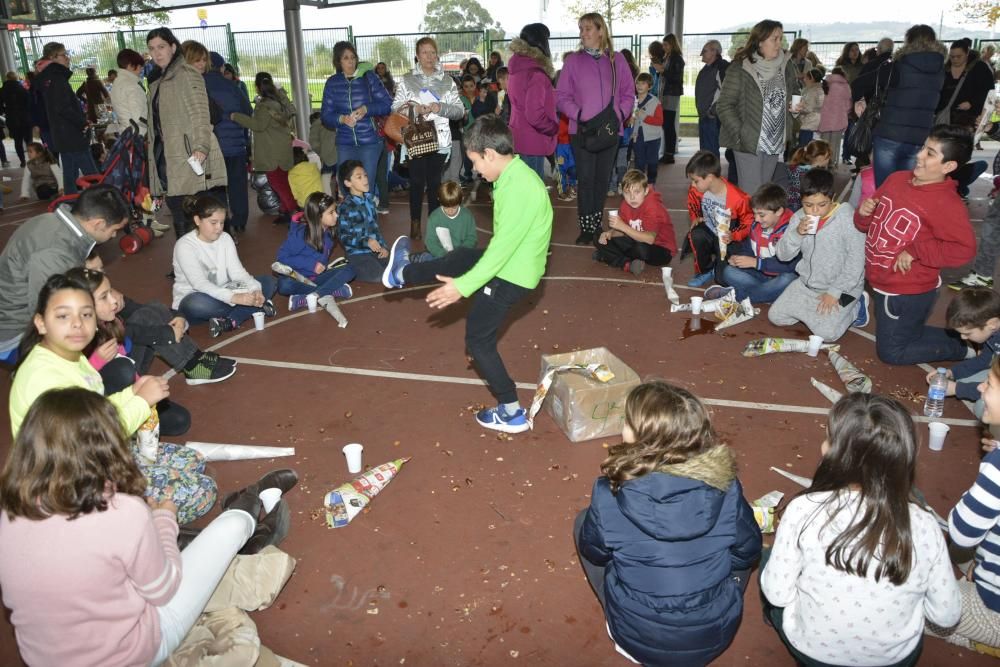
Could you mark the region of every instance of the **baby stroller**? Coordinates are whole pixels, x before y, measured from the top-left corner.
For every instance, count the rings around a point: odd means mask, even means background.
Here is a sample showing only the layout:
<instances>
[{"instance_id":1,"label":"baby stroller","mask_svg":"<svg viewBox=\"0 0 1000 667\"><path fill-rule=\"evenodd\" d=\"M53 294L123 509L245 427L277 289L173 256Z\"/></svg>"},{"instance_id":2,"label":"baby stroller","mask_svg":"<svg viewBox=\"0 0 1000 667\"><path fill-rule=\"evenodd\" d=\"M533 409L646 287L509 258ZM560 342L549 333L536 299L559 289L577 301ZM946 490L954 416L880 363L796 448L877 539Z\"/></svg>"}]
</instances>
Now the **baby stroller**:
<instances>
[{"instance_id":1,"label":"baby stroller","mask_svg":"<svg viewBox=\"0 0 1000 667\"><path fill-rule=\"evenodd\" d=\"M119 242L121 249L127 254L133 254L152 241L153 234L145 219L151 215L153 207L148 180L145 138L140 134L137 124L133 121L119 136L100 167L102 173L80 176L76 181L78 188L85 189L95 184L113 185L121 192L128 206L129 216L125 234ZM48 211L53 211L61 204L75 200L78 194L60 196L49 204Z\"/></svg>"}]
</instances>

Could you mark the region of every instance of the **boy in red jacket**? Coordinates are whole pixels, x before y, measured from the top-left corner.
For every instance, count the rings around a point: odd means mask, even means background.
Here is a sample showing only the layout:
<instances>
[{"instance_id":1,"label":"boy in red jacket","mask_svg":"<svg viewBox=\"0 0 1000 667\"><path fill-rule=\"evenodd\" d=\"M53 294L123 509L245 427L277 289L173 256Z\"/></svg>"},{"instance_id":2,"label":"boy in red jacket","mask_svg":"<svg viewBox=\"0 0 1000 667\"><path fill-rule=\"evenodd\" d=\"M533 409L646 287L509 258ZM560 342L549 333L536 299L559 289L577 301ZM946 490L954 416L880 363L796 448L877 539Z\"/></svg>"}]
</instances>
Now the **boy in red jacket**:
<instances>
[{"instance_id":1,"label":"boy in red jacket","mask_svg":"<svg viewBox=\"0 0 1000 667\"><path fill-rule=\"evenodd\" d=\"M624 174L622 184L623 200L618 214L609 216L610 231L602 232L595 241L596 250L593 255L594 259L640 276L647 263L654 266L666 266L677 252L673 225L658 192L651 188L644 173L636 169L631 169Z\"/></svg>"},{"instance_id":2,"label":"boy in red jacket","mask_svg":"<svg viewBox=\"0 0 1000 667\"><path fill-rule=\"evenodd\" d=\"M747 238L754 216L747 194L721 177L721 165L717 155L703 150L695 153L686 166L686 175L692 182L688 195L688 208L692 226L687 236L687 243L682 253L682 258L689 253L694 253L695 277L687 283L691 287L700 287L713 279L718 264L720 274L723 264L716 261L720 256L720 241L728 245L735 241L742 241ZM730 232L719 235L718 224L728 218Z\"/></svg>"},{"instance_id":3,"label":"boy in red jacket","mask_svg":"<svg viewBox=\"0 0 1000 667\"><path fill-rule=\"evenodd\" d=\"M973 150L972 137L968 131L957 126L939 125L932 129L917 157L914 171L898 171L890 175L873 196L862 203L855 215L855 226L866 234L866 276L875 292L878 356L883 362L900 365L939 361L956 361L966 358L968 349L957 333L925 325L936 299L942 268L961 266L975 257L976 244L967 209L958 195L956 182L947 177L970 159Z\"/></svg>"}]
</instances>

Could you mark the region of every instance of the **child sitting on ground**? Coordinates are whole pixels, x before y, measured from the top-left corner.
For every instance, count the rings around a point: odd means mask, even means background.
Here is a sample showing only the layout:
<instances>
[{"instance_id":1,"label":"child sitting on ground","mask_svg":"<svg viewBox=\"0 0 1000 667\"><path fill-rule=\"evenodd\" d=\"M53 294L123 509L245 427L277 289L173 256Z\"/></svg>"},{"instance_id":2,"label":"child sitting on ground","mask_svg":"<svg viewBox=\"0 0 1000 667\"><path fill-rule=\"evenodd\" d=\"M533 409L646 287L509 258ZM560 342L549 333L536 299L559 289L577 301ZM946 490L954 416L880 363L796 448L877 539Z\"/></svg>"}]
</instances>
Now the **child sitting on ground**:
<instances>
[{"instance_id":1,"label":"child sitting on ground","mask_svg":"<svg viewBox=\"0 0 1000 667\"><path fill-rule=\"evenodd\" d=\"M293 471L273 471L250 487L232 495L225 510L179 553L177 505L169 499L143 497L148 483L134 461L113 405L106 398L78 386L44 392L32 406L0 472L0 583L23 660L33 665L163 665L195 624L239 549L251 554L278 543L287 532L288 503L280 498L298 480ZM278 530L284 517L286 530Z\"/></svg>"},{"instance_id":2,"label":"child sitting on ground","mask_svg":"<svg viewBox=\"0 0 1000 667\"><path fill-rule=\"evenodd\" d=\"M29 200L33 193L40 200L49 200L63 194L62 185L62 171L57 160L45 146L38 142L33 142L27 145L27 160L23 172L20 196L21 200Z\"/></svg>"},{"instance_id":3,"label":"child sitting on ground","mask_svg":"<svg viewBox=\"0 0 1000 667\"><path fill-rule=\"evenodd\" d=\"M834 204L834 175L827 170L818 169L807 172L802 179L802 209L793 215L786 231L777 245L777 258L782 261L792 261L801 253L802 259L796 265L797 279L789 284L769 309L768 320L779 326L788 326L802 321L812 333L828 341L838 340L851 325L863 326L867 324L867 295L863 293L865 240L864 235L858 233L853 224L853 209L847 204Z\"/></svg>"},{"instance_id":4,"label":"child sitting on ground","mask_svg":"<svg viewBox=\"0 0 1000 667\"><path fill-rule=\"evenodd\" d=\"M410 259L413 262L424 261L435 258L439 258L459 247L475 248L477 244L477 232L474 219L470 210L462 205L462 189L459 183L452 181L445 181L439 186L437 195L440 206L429 215L427 233L425 239L426 252L413 254Z\"/></svg>"},{"instance_id":5,"label":"child sitting on ground","mask_svg":"<svg viewBox=\"0 0 1000 667\"><path fill-rule=\"evenodd\" d=\"M335 298L348 299L354 294L347 283L355 278L354 266L340 259L339 264L332 257L337 226L337 203L334 197L315 191L306 199L302 216L293 216L287 238L277 252L277 261L290 270L278 278L277 289L279 293L289 297L289 311L293 312L307 306L307 295L316 293L319 305L335 317L341 313L335 303ZM310 286L289 276L293 271L314 282L316 286Z\"/></svg>"},{"instance_id":6,"label":"child sitting on ground","mask_svg":"<svg viewBox=\"0 0 1000 667\"><path fill-rule=\"evenodd\" d=\"M921 651L925 620L948 628L958 622L962 604L942 532L930 512L911 501L919 441L910 415L897 401L876 395L852 392L839 400L830 412L826 438L821 447L822 458L809 488L799 493L787 506L778 525L772 550L761 559L760 590L764 597L765 616L797 662L806 665L915 665Z\"/></svg>"},{"instance_id":7,"label":"child sitting on ground","mask_svg":"<svg viewBox=\"0 0 1000 667\"><path fill-rule=\"evenodd\" d=\"M233 238L223 231L227 213L225 205L210 193L185 198L183 205L185 215L193 219L195 228L180 238L175 245L173 253L174 280L172 309L179 311L191 324L208 323L211 337L218 337L221 333L235 330L256 312L261 311L268 317L275 317L278 312L271 301L276 289L274 279L269 275L252 276L241 264Z\"/></svg>"},{"instance_id":8,"label":"child sitting on ground","mask_svg":"<svg viewBox=\"0 0 1000 667\"><path fill-rule=\"evenodd\" d=\"M751 568L761 553L762 536L737 476L736 453L717 438L704 404L686 390L657 380L634 387L627 397L621 444L611 448L594 485L589 508L578 515L574 525L574 536L583 570L605 612L608 630L620 651L643 665L706 665L726 650L741 623L744 595Z\"/></svg>"},{"instance_id":9,"label":"child sitting on ground","mask_svg":"<svg viewBox=\"0 0 1000 667\"><path fill-rule=\"evenodd\" d=\"M762 186L750 199L754 217L749 234L738 253L728 257L727 262L723 267L720 284L734 288L736 299L740 301L749 297L752 303L772 303L796 277L795 264L799 259L798 255L787 261L782 261L776 255L777 245L787 230L793 212L786 207L787 195L780 186L770 183Z\"/></svg>"},{"instance_id":10,"label":"child sitting on ground","mask_svg":"<svg viewBox=\"0 0 1000 667\"><path fill-rule=\"evenodd\" d=\"M376 203L374 197L369 191L369 177L359 160L345 160L338 167L338 180L345 197L337 209L339 221L339 238L344 247L349 263L353 266L357 279L364 282L380 282L384 270L388 263L389 252L377 222Z\"/></svg>"},{"instance_id":11,"label":"child sitting on ground","mask_svg":"<svg viewBox=\"0 0 1000 667\"><path fill-rule=\"evenodd\" d=\"M962 361L947 370L949 380L945 394L975 404L973 409L977 418L982 418L983 406L978 386L987 379L994 358L1000 351L1000 294L989 288L965 288L958 292L948 306L946 313L946 327L958 333L962 340L972 342L982 348L977 356ZM927 375L928 385L936 374L936 369Z\"/></svg>"},{"instance_id":12,"label":"child sitting on ground","mask_svg":"<svg viewBox=\"0 0 1000 667\"><path fill-rule=\"evenodd\" d=\"M933 128L917 156L914 170L891 173L872 198L864 201L854 217L857 228L867 234L865 271L868 282L875 291L877 334L876 348L879 358L887 364L904 365L941 361L958 361L966 358L968 348L959 337L941 328L925 326L937 297L942 269L961 266L975 258L976 241L967 208L958 195L956 182L948 176L968 161L974 148L969 130L958 126L938 125Z\"/></svg>"},{"instance_id":13,"label":"child sitting on ground","mask_svg":"<svg viewBox=\"0 0 1000 667\"><path fill-rule=\"evenodd\" d=\"M610 230L602 232L595 240L596 250L593 255L594 259L615 268L620 268L637 276L641 274L647 264L654 266L667 266L677 251L674 228L659 193L652 188L643 172L635 168L626 172L622 181L623 200L617 215L609 216Z\"/></svg>"},{"instance_id":14,"label":"child sitting on ground","mask_svg":"<svg viewBox=\"0 0 1000 667\"><path fill-rule=\"evenodd\" d=\"M697 151L686 166L686 175L691 181L687 202L692 226L687 236L687 242L682 252L682 258L693 252L695 276L687 284L693 287L700 287L713 279L720 254L720 241L728 245L735 241L743 241L747 236L754 218L749 196L744 192L721 177L721 166L718 156L709 151ZM720 237L718 229L720 221L729 225L729 232Z\"/></svg>"},{"instance_id":15,"label":"child sitting on ground","mask_svg":"<svg viewBox=\"0 0 1000 667\"><path fill-rule=\"evenodd\" d=\"M645 72L639 74L636 79L636 108L634 114L633 152L636 169L646 174L649 184L655 185L658 171L658 155L663 133L663 109L658 97L651 93L653 82L652 76Z\"/></svg>"},{"instance_id":16,"label":"child sitting on ground","mask_svg":"<svg viewBox=\"0 0 1000 667\"><path fill-rule=\"evenodd\" d=\"M475 418L483 428L518 434L530 428L526 412L519 404L515 384L507 371L497 350L498 331L512 309L535 289L544 274L552 231L552 207L546 188L535 171L514 154L512 134L504 121L491 113L479 118L464 138L468 156L479 173L494 186L494 233L486 250L459 247L439 259L417 263L409 262L409 239L403 235L394 242L390 261L382 277L383 284L390 289L410 284L427 284L439 280L444 284L428 294L425 301L438 310L475 294L468 316L465 342L477 368L498 401L498 406L479 411Z\"/></svg>"},{"instance_id":17,"label":"child sitting on ground","mask_svg":"<svg viewBox=\"0 0 1000 667\"><path fill-rule=\"evenodd\" d=\"M296 202L300 207L304 207L307 197L315 192L323 192L322 178L319 167L310 160L305 148L297 146L293 148L294 165L288 174L289 184Z\"/></svg>"},{"instance_id":18,"label":"child sitting on ground","mask_svg":"<svg viewBox=\"0 0 1000 667\"><path fill-rule=\"evenodd\" d=\"M794 212L802 207L800 182L803 174L814 168L828 168L832 155L830 144L822 140L814 140L798 148L793 155L788 165L789 179L788 198L787 207Z\"/></svg>"}]
</instances>

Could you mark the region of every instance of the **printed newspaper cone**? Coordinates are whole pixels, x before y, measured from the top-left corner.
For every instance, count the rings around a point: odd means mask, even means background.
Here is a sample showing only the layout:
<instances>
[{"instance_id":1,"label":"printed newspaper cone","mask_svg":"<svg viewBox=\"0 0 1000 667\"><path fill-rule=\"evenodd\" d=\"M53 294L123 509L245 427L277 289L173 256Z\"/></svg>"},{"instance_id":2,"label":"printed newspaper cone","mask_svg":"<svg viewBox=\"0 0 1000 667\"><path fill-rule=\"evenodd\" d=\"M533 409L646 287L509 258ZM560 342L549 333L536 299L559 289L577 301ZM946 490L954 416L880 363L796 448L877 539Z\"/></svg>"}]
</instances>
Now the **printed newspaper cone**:
<instances>
[{"instance_id":1,"label":"printed newspaper cone","mask_svg":"<svg viewBox=\"0 0 1000 667\"><path fill-rule=\"evenodd\" d=\"M368 470L326 494L324 503L326 510L326 519L328 527L337 528L346 526L368 505L371 500L387 486L410 458L406 457L385 463Z\"/></svg>"},{"instance_id":2,"label":"printed newspaper cone","mask_svg":"<svg viewBox=\"0 0 1000 667\"><path fill-rule=\"evenodd\" d=\"M843 356L834 350L827 350L830 361L849 393L871 393L872 387L872 379L864 373Z\"/></svg>"}]
</instances>

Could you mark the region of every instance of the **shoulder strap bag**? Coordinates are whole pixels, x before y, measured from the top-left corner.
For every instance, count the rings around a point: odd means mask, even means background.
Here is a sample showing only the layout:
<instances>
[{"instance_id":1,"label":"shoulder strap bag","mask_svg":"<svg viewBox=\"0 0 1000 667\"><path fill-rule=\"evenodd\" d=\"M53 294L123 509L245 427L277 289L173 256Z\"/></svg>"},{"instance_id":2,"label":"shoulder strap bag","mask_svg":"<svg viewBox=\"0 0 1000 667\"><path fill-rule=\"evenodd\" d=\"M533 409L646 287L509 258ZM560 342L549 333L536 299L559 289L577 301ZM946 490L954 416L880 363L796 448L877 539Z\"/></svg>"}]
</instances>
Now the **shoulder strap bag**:
<instances>
[{"instance_id":1,"label":"shoulder strap bag","mask_svg":"<svg viewBox=\"0 0 1000 667\"><path fill-rule=\"evenodd\" d=\"M589 152L597 153L619 145L619 139L620 119L616 111L617 85L615 58L615 52L610 50L610 61L612 73L612 83L610 100L607 106L600 112L589 120L581 121L579 111L577 116L578 132L582 147Z\"/></svg>"},{"instance_id":2,"label":"shoulder strap bag","mask_svg":"<svg viewBox=\"0 0 1000 667\"><path fill-rule=\"evenodd\" d=\"M421 114L415 119L414 112L414 105L410 104L409 109L409 123L402 130L402 137L409 159L416 159L437 152L439 149L437 133L434 122L427 119Z\"/></svg>"},{"instance_id":3,"label":"shoulder strap bag","mask_svg":"<svg viewBox=\"0 0 1000 667\"><path fill-rule=\"evenodd\" d=\"M952 108L965 81L969 71L968 67L960 79L947 103L936 115L934 121L935 125L942 124L952 124L951 114Z\"/></svg>"},{"instance_id":4,"label":"shoulder strap bag","mask_svg":"<svg viewBox=\"0 0 1000 667\"><path fill-rule=\"evenodd\" d=\"M889 76L884 87L880 90L878 84L878 72L876 71L875 93L859 119L854 125L847 139L847 146L851 154L856 156L867 155L871 152L873 143L873 131L880 119L881 112L885 104L890 86L894 65L894 61L890 66Z\"/></svg>"}]
</instances>

